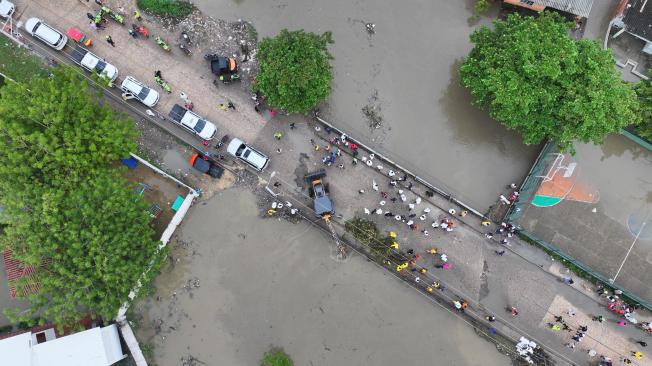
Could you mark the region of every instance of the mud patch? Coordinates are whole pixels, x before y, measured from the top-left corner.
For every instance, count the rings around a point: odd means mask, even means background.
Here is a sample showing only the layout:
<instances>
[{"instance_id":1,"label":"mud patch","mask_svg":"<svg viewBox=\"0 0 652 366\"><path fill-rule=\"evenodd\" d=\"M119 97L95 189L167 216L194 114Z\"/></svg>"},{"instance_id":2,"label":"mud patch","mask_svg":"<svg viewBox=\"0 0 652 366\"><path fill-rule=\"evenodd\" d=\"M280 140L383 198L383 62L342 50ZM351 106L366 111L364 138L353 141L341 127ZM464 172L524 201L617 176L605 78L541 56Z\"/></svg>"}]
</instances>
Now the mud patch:
<instances>
[{"instance_id":1,"label":"mud patch","mask_svg":"<svg viewBox=\"0 0 652 366\"><path fill-rule=\"evenodd\" d=\"M488 280L488 278L487 271L488 273L489 266L486 260L483 263L483 269L480 278L479 300L480 301L489 294Z\"/></svg>"}]
</instances>

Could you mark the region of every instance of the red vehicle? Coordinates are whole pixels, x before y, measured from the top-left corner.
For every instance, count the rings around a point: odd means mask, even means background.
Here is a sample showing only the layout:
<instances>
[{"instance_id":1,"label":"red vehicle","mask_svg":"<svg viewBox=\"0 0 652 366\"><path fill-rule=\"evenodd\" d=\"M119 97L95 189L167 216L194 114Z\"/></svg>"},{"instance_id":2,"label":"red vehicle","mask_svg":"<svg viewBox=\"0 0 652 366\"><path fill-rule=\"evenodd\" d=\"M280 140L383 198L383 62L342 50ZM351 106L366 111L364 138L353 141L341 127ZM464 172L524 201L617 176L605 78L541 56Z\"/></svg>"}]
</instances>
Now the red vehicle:
<instances>
[{"instance_id":1,"label":"red vehicle","mask_svg":"<svg viewBox=\"0 0 652 366\"><path fill-rule=\"evenodd\" d=\"M92 45L92 41L85 34L75 27L70 27L67 32L68 37L81 44L87 47L93 46Z\"/></svg>"}]
</instances>

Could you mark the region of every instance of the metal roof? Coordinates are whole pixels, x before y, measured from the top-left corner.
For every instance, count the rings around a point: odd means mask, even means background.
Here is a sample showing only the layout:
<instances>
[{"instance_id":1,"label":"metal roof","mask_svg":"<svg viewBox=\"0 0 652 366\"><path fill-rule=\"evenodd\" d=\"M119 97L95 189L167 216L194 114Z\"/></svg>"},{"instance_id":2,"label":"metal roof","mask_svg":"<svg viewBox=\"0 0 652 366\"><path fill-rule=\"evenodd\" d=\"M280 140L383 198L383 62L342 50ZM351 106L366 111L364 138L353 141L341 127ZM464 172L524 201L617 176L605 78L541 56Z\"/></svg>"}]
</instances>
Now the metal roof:
<instances>
[{"instance_id":1,"label":"metal roof","mask_svg":"<svg viewBox=\"0 0 652 366\"><path fill-rule=\"evenodd\" d=\"M107 366L112 365L124 358L116 325L113 324L107 327L99 327L41 343L35 345L31 332L23 333L15 336L0 340L0 349L3 365L22 366Z\"/></svg>"},{"instance_id":2,"label":"metal roof","mask_svg":"<svg viewBox=\"0 0 652 366\"><path fill-rule=\"evenodd\" d=\"M630 0L624 16L623 21L625 23L627 32L632 34L649 42L652 42L652 1L642 0Z\"/></svg>"},{"instance_id":3,"label":"metal roof","mask_svg":"<svg viewBox=\"0 0 652 366\"><path fill-rule=\"evenodd\" d=\"M594 0L519 0L523 3L529 5L535 4L553 8L562 11L583 17L588 18L590 12L593 4Z\"/></svg>"}]
</instances>

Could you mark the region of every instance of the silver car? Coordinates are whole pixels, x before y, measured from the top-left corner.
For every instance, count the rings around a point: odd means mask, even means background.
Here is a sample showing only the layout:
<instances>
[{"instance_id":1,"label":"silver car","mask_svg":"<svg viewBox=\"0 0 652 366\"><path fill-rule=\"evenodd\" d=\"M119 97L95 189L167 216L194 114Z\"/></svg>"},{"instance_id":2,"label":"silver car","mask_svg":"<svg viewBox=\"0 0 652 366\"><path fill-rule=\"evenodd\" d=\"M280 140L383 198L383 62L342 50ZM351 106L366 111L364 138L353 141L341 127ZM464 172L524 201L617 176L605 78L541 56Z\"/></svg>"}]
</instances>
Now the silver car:
<instances>
[{"instance_id":1,"label":"silver car","mask_svg":"<svg viewBox=\"0 0 652 366\"><path fill-rule=\"evenodd\" d=\"M245 163L257 171L263 171L269 163L269 158L262 153L246 144L240 139L234 138L229 144L227 148L227 152Z\"/></svg>"}]
</instances>

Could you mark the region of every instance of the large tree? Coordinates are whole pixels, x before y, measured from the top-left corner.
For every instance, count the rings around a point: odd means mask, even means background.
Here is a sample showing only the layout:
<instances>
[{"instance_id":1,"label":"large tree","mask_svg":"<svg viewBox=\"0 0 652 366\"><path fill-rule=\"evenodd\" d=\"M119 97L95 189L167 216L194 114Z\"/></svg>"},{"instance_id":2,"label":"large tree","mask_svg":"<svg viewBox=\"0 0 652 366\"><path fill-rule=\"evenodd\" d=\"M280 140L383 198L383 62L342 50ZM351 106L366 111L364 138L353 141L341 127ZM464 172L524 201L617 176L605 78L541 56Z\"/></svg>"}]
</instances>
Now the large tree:
<instances>
[{"instance_id":1,"label":"large tree","mask_svg":"<svg viewBox=\"0 0 652 366\"><path fill-rule=\"evenodd\" d=\"M76 72L66 68L58 68L51 78L34 78L27 84L6 84L0 92L0 199L9 219L0 247L12 249L13 257L38 268L34 276L16 283L18 295L22 297L22 288L32 282L40 283L40 291L27 296L32 307L20 317L27 318L35 314L61 325L71 324L90 311L111 319L149 264L154 258L157 247L144 202L137 198L120 175L116 161L134 149L137 133L132 122L114 114L109 107L100 103L98 96Z\"/></svg>"},{"instance_id":2,"label":"large tree","mask_svg":"<svg viewBox=\"0 0 652 366\"><path fill-rule=\"evenodd\" d=\"M645 80L647 81L642 81L636 84L635 90L639 99L641 120L641 124L637 127L636 132L642 137L652 142L652 80ZM652 71L648 74L652 74Z\"/></svg>"},{"instance_id":3,"label":"large tree","mask_svg":"<svg viewBox=\"0 0 652 366\"><path fill-rule=\"evenodd\" d=\"M274 107L282 109L290 113L301 113L309 111L330 95L331 83L333 76L331 66L329 62L332 58L327 49L328 43L333 43L330 32L319 35L301 30L291 32L284 29L276 37L263 39L259 45L258 57L260 64L260 72L256 78L255 89L261 92L265 97L268 104Z\"/></svg>"},{"instance_id":4,"label":"large tree","mask_svg":"<svg viewBox=\"0 0 652 366\"><path fill-rule=\"evenodd\" d=\"M548 138L556 140L563 149L572 148L572 141L601 143L607 133L616 132L625 126L638 123L637 103L635 94L630 86L623 82L614 67L614 60L609 50L602 50L595 41L584 39L577 41L568 35L570 24L554 13L545 12L538 17L523 17L513 13L505 20L495 21L493 30L484 26L474 32L470 38L474 47L460 68L462 83L471 91L475 104L488 108L492 117L509 128L519 131L525 144L536 144Z\"/></svg>"}]
</instances>

